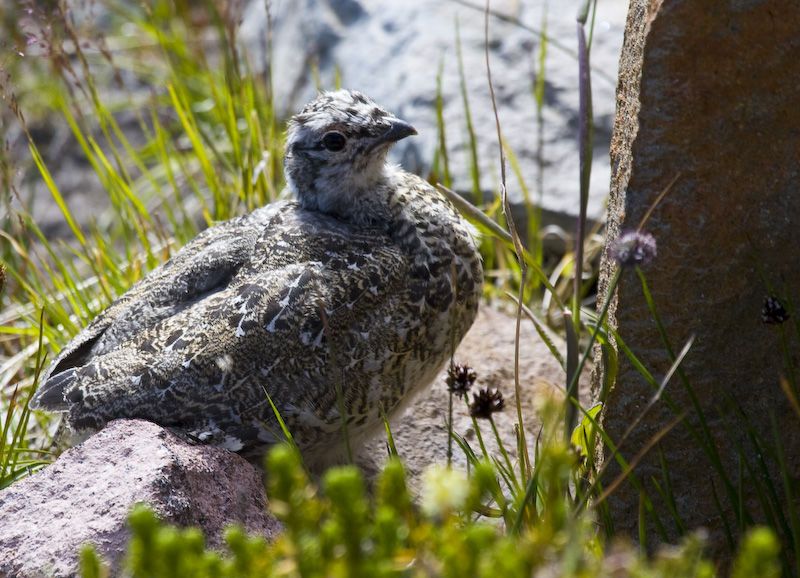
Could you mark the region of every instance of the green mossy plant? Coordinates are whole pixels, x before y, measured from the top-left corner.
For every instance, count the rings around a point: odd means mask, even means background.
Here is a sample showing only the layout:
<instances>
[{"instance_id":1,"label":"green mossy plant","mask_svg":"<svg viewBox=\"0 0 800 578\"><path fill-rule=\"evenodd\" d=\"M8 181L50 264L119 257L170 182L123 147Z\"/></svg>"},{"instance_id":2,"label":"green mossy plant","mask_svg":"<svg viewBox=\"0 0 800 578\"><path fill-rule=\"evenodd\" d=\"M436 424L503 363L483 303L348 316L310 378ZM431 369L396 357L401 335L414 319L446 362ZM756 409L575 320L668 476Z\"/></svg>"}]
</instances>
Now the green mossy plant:
<instances>
[{"instance_id":1,"label":"green mossy plant","mask_svg":"<svg viewBox=\"0 0 800 578\"><path fill-rule=\"evenodd\" d=\"M236 525L227 530L222 551L205 548L202 535L195 529L178 529L161 524L151 510L141 505L130 514L131 541L120 575L135 578L234 578L295 576L309 578L333 576L364 577L448 577L545 576L578 577L621 576L648 578L710 578L715 575L713 564L703 556L703 536L689 534L678 546L664 549L651 560L624 542L606 550L586 513L565 523L560 515L543 516L541 525L527 527L520 536L510 534L501 526L475 514L473 507L490 496L485 474L466 476L445 468L428 477L420 496L422 507L412 505L401 462L391 459L377 478L374 492L367 492L359 470L352 465L329 470L319 488L309 480L293 449L278 445L268 457L270 505L274 514L284 525L284 531L269 545L261 537L249 537ZM748 535L734 564L733 577L780 575L779 542L769 529L757 529ZM92 578L106 575L107 569L92 547L82 551L82 576ZM461 495L463 501L458 508L428 496L441 493ZM557 506L549 501L544 508Z\"/></svg>"}]
</instances>

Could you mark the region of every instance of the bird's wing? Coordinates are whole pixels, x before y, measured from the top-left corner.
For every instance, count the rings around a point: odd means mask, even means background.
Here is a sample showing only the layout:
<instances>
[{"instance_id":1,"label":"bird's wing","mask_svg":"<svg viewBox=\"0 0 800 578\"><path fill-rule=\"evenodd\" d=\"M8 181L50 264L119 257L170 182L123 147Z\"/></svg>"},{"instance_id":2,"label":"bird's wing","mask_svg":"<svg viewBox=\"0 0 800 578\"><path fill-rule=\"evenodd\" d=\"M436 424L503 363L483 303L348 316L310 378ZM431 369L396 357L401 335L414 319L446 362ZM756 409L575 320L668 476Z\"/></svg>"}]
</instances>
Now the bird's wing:
<instances>
[{"instance_id":1,"label":"bird's wing","mask_svg":"<svg viewBox=\"0 0 800 578\"><path fill-rule=\"evenodd\" d=\"M335 399L330 383L330 355L335 349L341 368L352 361L351 351L369 351L371 327L392 314L394 300L408 298L401 293L409 281L407 259L380 231L363 232L318 225L328 219L321 217L296 227L286 225L265 230L253 247L251 260L241 266L231 282L136 334L109 352L94 356L83 367L73 367L52 377L70 409L69 422L77 429L96 429L115 417L138 417L195 431L212 424L226 431L256 419L272 422L265 390L279 407L305 414ZM327 388L323 395L313 389Z\"/></svg>"},{"instance_id":2,"label":"bird's wing","mask_svg":"<svg viewBox=\"0 0 800 578\"><path fill-rule=\"evenodd\" d=\"M57 411L66 409L62 394L63 379L51 379L72 368L81 367L94 357L109 352L144 329L172 316L226 284L249 258L260 231L282 206L276 204L219 224L205 230L179 250L173 258L153 270L102 312L64 347L51 365L32 403L32 407Z\"/></svg>"}]
</instances>

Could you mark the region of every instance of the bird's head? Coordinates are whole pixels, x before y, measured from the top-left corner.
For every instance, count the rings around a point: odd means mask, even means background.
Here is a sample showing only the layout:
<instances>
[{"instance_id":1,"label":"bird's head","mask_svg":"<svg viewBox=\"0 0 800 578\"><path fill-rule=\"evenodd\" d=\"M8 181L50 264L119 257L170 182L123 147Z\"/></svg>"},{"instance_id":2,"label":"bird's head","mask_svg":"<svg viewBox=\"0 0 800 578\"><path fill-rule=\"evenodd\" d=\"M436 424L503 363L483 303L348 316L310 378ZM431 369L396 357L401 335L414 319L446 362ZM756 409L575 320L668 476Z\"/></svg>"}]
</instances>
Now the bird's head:
<instances>
[{"instance_id":1,"label":"bird's head","mask_svg":"<svg viewBox=\"0 0 800 578\"><path fill-rule=\"evenodd\" d=\"M387 154L394 143L417 132L410 124L398 119L360 92L347 90L323 93L290 120L285 158L285 172L288 185L304 208L332 214L345 219L366 222L375 221L381 212L374 204L385 200L373 195L388 181L390 169L386 161Z\"/></svg>"}]
</instances>

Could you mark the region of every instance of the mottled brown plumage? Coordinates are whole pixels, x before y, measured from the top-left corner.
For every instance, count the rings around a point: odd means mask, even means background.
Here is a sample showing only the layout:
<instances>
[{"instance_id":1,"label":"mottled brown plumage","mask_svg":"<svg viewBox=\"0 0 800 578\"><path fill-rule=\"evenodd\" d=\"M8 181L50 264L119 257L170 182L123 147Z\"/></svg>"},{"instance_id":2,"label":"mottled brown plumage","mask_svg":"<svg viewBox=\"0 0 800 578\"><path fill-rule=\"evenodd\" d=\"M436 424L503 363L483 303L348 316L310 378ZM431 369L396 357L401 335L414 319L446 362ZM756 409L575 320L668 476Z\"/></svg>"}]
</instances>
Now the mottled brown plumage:
<instances>
[{"instance_id":1,"label":"mottled brown plumage","mask_svg":"<svg viewBox=\"0 0 800 578\"><path fill-rule=\"evenodd\" d=\"M109 306L59 353L32 402L34 408L65 412L74 431L96 431L113 418L138 416L256 457L281 436L266 394L270 396L312 467L338 461L343 455L342 423L335 384L341 384L350 440L356 447L382 425L381 406L391 416L432 381L475 319L483 275L471 232L449 202L425 181L385 162L392 143L417 132L358 92L340 91L323 94L290 121L285 162L287 181L297 200L274 203L206 230Z\"/></svg>"}]
</instances>

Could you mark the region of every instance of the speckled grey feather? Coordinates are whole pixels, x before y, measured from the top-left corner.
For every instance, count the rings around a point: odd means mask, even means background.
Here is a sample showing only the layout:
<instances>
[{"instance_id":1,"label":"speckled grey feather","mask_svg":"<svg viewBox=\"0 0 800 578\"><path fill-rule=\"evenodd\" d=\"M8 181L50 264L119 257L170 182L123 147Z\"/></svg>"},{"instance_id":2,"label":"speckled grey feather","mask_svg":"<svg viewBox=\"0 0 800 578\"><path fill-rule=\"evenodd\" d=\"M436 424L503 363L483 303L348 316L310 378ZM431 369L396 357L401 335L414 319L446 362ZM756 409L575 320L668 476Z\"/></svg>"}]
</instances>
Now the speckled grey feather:
<instances>
[{"instance_id":1,"label":"speckled grey feather","mask_svg":"<svg viewBox=\"0 0 800 578\"><path fill-rule=\"evenodd\" d=\"M382 426L381 405L390 417L433 380L476 317L483 273L471 231L447 200L425 181L385 162L392 143L417 132L358 92L344 90L321 95L290 121L285 162L287 181L297 200L274 203L206 230L109 306L58 354L33 401L33 408L65 412L73 431L96 431L116 417L144 418L256 458L281 435L266 396L268 392L312 468L341 460L344 450L335 379L341 383L350 439L356 447Z\"/></svg>"}]
</instances>

